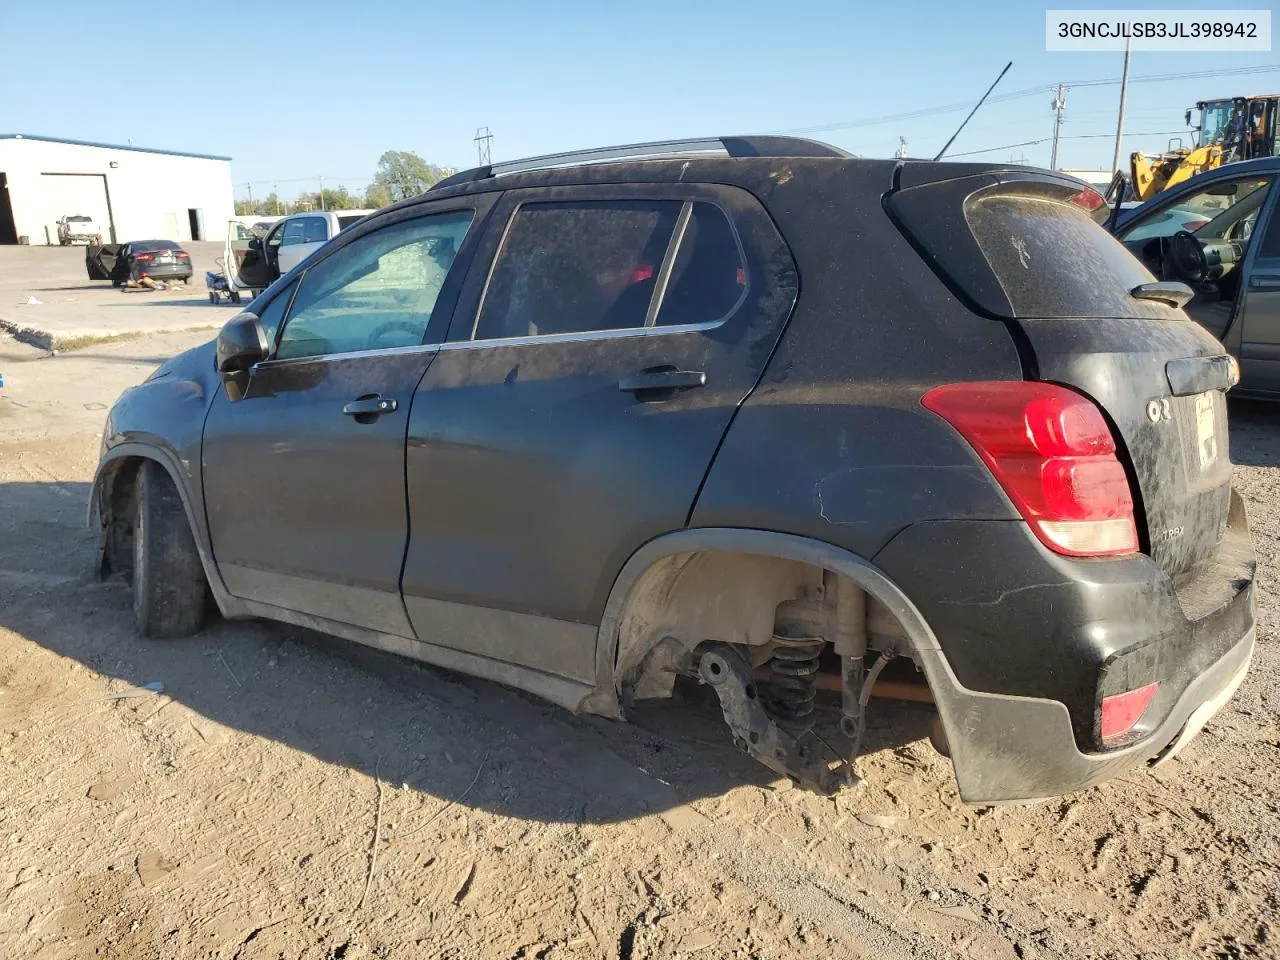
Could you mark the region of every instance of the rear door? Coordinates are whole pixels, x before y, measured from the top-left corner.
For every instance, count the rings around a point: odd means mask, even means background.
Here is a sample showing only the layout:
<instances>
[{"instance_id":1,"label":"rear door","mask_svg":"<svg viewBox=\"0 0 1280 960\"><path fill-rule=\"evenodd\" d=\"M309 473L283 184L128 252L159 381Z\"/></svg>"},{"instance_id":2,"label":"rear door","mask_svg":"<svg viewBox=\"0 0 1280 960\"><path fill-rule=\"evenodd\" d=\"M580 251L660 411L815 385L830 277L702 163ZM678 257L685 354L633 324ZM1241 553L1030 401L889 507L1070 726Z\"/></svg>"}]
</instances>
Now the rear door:
<instances>
[{"instance_id":1,"label":"rear door","mask_svg":"<svg viewBox=\"0 0 1280 960\"><path fill-rule=\"evenodd\" d=\"M454 602L583 624L597 623L608 587L631 552L655 535L684 527L705 471L733 413L756 383L794 302L798 282L788 249L754 198L735 188L700 185L636 185L523 190L504 193L445 344L415 395L406 456L412 530L403 582L406 607L421 638L567 675L590 677L594 630L579 631L582 642L569 649L546 640L546 632L519 634L510 618L494 618L492 630L439 631Z\"/></svg>"},{"instance_id":2,"label":"rear door","mask_svg":"<svg viewBox=\"0 0 1280 960\"><path fill-rule=\"evenodd\" d=\"M1140 526L1145 515L1146 551L1178 583L1215 555L1226 527L1231 475L1227 444L1225 392L1229 384L1230 361L1220 343L1178 308L1131 293L1155 278L1095 221L1091 213L1106 215L1102 199L1071 180L1003 173L905 189L889 201L905 226L936 258L937 266L981 311L1014 324L1030 347L1028 359L1037 378L1070 386L1092 398L1110 419L1129 457Z\"/></svg>"}]
</instances>

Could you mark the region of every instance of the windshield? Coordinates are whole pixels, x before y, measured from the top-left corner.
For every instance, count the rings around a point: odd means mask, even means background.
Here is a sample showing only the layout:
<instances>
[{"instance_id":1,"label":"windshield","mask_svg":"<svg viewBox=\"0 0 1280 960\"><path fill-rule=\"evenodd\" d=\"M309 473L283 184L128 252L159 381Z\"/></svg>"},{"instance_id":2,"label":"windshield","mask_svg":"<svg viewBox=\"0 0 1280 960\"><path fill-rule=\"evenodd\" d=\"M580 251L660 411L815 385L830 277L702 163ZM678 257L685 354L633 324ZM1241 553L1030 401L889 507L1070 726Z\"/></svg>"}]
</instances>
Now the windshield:
<instances>
[{"instance_id":1,"label":"windshield","mask_svg":"<svg viewBox=\"0 0 1280 960\"><path fill-rule=\"evenodd\" d=\"M1231 101L1219 101L1212 103L1206 103L1203 109L1201 131L1201 145L1222 142L1230 122L1233 111L1233 105Z\"/></svg>"}]
</instances>

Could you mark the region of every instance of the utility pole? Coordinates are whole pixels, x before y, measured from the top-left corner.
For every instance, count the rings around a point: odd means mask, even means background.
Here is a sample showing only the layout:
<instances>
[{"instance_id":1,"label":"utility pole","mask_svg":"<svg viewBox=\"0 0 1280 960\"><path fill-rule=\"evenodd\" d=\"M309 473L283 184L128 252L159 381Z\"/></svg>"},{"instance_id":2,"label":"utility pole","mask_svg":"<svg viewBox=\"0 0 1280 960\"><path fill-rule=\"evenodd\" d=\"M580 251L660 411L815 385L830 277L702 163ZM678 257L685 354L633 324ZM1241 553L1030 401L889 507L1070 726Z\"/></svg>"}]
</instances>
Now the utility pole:
<instances>
[{"instance_id":1,"label":"utility pole","mask_svg":"<svg viewBox=\"0 0 1280 960\"><path fill-rule=\"evenodd\" d=\"M278 184L273 184L273 193L276 198L276 215L281 215L280 200L278 193Z\"/></svg>"},{"instance_id":2,"label":"utility pole","mask_svg":"<svg viewBox=\"0 0 1280 960\"><path fill-rule=\"evenodd\" d=\"M1063 112L1066 106L1065 95L1068 88L1063 84L1059 83L1055 89L1055 96L1051 106L1055 114L1054 131L1051 150L1050 169L1056 169L1061 128L1063 120Z\"/></svg>"},{"instance_id":3,"label":"utility pole","mask_svg":"<svg viewBox=\"0 0 1280 960\"><path fill-rule=\"evenodd\" d=\"M905 137L901 136L899 138L899 145L895 153L895 158L900 159L906 159L908 155L907 145L907 141Z\"/></svg>"},{"instance_id":4,"label":"utility pole","mask_svg":"<svg viewBox=\"0 0 1280 960\"><path fill-rule=\"evenodd\" d=\"M325 211L325 201L323 193L324 188L323 183L324 177L319 175L318 180L320 189L319 192L319 199L321 211Z\"/></svg>"},{"instance_id":5,"label":"utility pole","mask_svg":"<svg viewBox=\"0 0 1280 960\"><path fill-rule=\"evenodd\" d=\"M251 182L247 184L248 192L248 199L250 207L252 207L253 203L252 183Z\"/></svg>"},{"instance_id":6,"label":"utility pole","mask_svg":"<svg viewBox=\"0 0 1280 960\"><path fill-rule=\"evenodd\" d=\"M1131 53L1131 39L1127 38L1125 49L1119 106L1117 128L1112 167L1113 174L1120 169L1120 162L1126 104L1127 86L1129 76Z\"/></svg>"},{"instance_id":7,"label":"utility pole","mask_svg":"<svg viewBox=\"0 0 1280 960\"><path fill-rule=\"evenodd\" d=\"M474 140L477 146L478 162L478 166L487 166L491 164L491 146L493 135L489 127L486 126L477 128Z\"/></svg>"}]
</instances>

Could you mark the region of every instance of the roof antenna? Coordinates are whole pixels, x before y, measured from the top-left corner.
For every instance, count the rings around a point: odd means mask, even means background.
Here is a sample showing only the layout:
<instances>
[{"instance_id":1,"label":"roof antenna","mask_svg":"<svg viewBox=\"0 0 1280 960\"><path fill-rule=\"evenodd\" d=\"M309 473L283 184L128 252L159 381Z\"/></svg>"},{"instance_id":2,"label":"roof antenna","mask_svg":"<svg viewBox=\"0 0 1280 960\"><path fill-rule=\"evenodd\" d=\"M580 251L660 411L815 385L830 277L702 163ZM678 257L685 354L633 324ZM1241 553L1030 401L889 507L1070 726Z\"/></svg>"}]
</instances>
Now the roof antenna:
<instances>
[{"instance_id":1,"label":"roof antenna","mask_svg":"<svg viewBox=\"0 0 1280 960\"><path fill-rule=\"evenodd\" d=\"M1012 66L1011 60L1004 68L955 132L940 151L932 160L936 161L940 160L969 121L981 106L1000 81Z\"/></svg>"}]
</instances>

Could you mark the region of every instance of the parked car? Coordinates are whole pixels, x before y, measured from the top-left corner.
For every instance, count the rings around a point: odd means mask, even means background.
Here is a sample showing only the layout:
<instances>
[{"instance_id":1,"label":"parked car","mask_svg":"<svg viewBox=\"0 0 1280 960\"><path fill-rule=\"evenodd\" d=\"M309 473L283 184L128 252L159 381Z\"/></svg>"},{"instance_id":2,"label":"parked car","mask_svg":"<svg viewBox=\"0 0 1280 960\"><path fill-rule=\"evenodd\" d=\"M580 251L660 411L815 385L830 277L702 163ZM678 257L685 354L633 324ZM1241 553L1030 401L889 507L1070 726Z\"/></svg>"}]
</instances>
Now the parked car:
<instances>
[{"instance_id":1,"label":"parked car","mask_svg":"<svg viewBox=\"0 0 1280 960\"><path fill-rule=\"evenodd\" d=\"M86 269L90 280L111 280L115 287L147 277L156 280L179 280L189 282L193 272L190 255L179 244L169 240L142 240L123 244L91 245L86 248Z\"/></svg>"},{"instance_id":2,"label":"parked car","mask_svg":"<svg viewBox=\"0 0 1280 960\"><path fill-rule=\"evenodd\" d=\"M82 215L70 215L59 218L57 222L57 233L59 244L64 246L76 243L95 244L101 244L102 236L101 227L90 217Z\"/></svg>"},{"instance_id":3,"label":"parked car","mask_svg":"<svg viewBox=\"0 0 1280 960\"><path fill-rule=\"evenodd\" d=\"M233 290L248 290L257 293L288 272L338 234L357 223L372 211L366 210L311 212L293 215L277 220L259 237L256 225L247 237L234 221L230 226L224 257L227 268L228 285Z\"/></svg>"},{"instance_id":4,"label":"parked car","mask_svg":"<svg viewBox=\"0 0 1280 960\"><path fill-rule=\"evenodd\" d=\"M125 277L115 282L120 285L129 280L137 281L145 277L155 280L178 280L189 282L193 272L190 255L176 242L169 240L142 240L124 244L119 256L124 264Z\"/></svg>"},{"instance_id":5,"label":"parked car","mask_svg":"<svg viewBox=\"0 0 1280 960\"><path fill-rule=\"evenodd\" d=\"M1254 558L1242 499L1232 490L1225 399L1234 368L1220 344L1176 307L1182 288L1159 283L1096 222L1108 213L1100 196L1069 177L1024 167L858 159L811 140L753 137L642 145L476 168L365 219L273 284L211 342L170 360L111 409L92 493L103 571L128 575L141 634L176 638L201 628L209 591L225 617L263 617L305 626L532 691L572 710L621 718L636 698L669 696L678 677L714 690L735 743L770 768L827 793L849 782L871 695L892 669L937 707L935 743L951 756L962 798L975 804L1059 795L1177 754L1243 680L1254 644Z\"/></svg>"},{"instance_id":6,"label":"parked car","mask_svg":"<svg viewBox=\"0 0 1280 960\"><path fill-rule=\"evenodd\" d=\"M1280 396L1280 212L1280 192L1273 186L1280 175L1280 156L1231 164L1194 177L1119 216L1112 231L1159 279L1187 284L1190 297L1184 310L1216 337L1238 361L1241 373L1237 393L1265 398Z\"/></svg>"}]
</instances>

